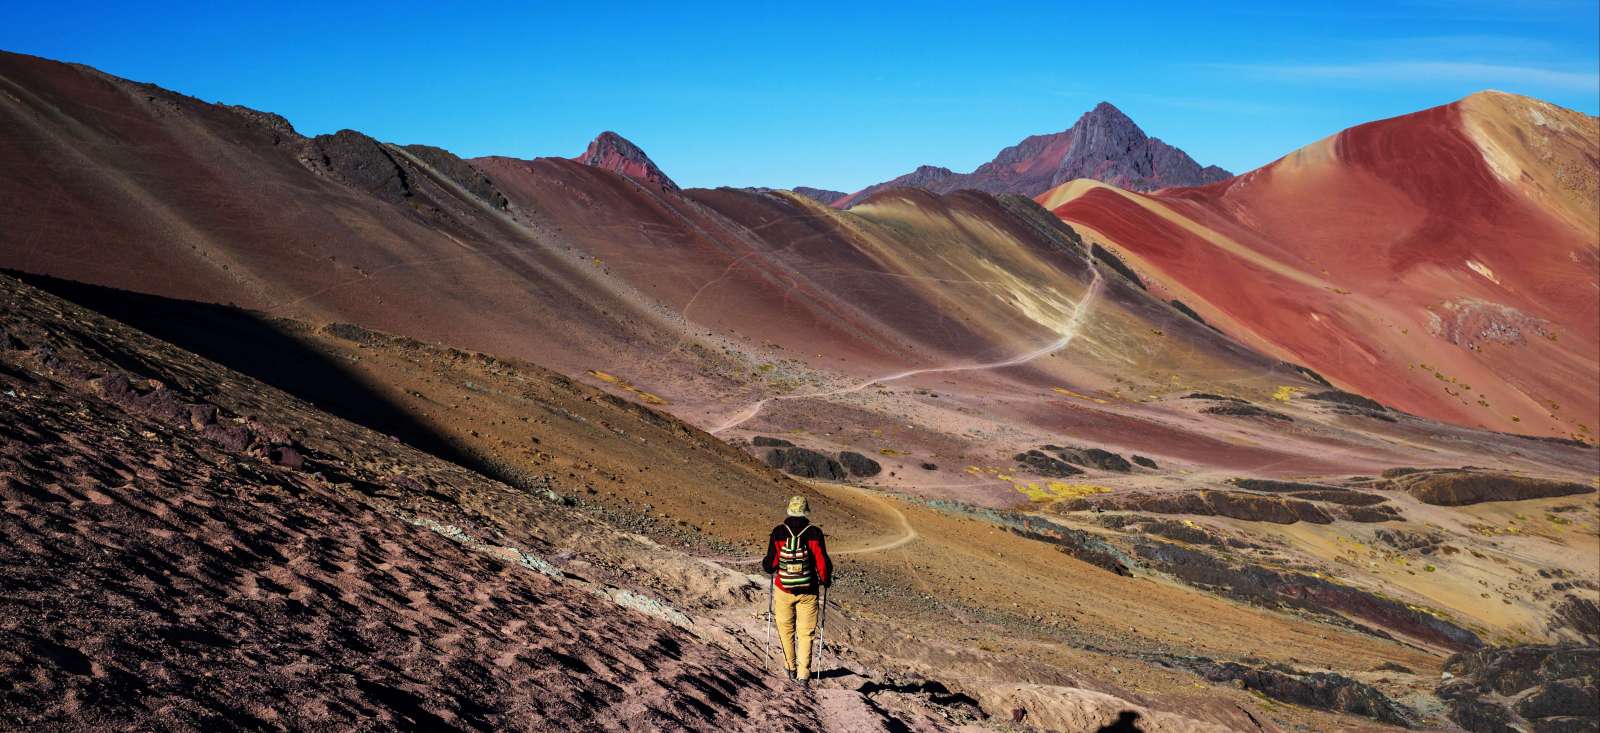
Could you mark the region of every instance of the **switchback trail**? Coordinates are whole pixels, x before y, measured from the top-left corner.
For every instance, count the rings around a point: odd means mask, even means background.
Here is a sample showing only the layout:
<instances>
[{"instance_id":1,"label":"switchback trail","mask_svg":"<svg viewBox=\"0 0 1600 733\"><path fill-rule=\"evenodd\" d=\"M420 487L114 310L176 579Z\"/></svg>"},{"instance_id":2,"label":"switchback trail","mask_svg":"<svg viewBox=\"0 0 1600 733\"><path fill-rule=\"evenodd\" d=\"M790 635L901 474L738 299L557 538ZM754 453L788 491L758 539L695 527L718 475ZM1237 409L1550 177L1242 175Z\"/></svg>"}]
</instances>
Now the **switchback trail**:
<instances>
[{"instance_id":1,"label":"switchback trail","mask_svg":"<svg viewBox=\"0 0 1600 733\"><path fill-rule=\"evenodd\" d=\"M899 534L887 539L878 539L867 545L858 547L832 548L829 555L856 555L887 551L899 548L921 537L903 511L875 490L850 484L804 481L812 488L829 493L842 489L861 497L875 506L883 515L892 515L900 530ZM762 560L762 555L739 556L726 555L722 556L699 556L703 560L728 565L754 564ZM754 544L760 544L758 538Z\"/></svg>"},{"instance_id":2,"label":"switchback trail","mask_svg":"<svg viewBox=\"0 0 1600 733\"><path fill-rule=\"evenodd\" d=\"M913 369L874 378L846 387L823 391L763 398L716 426L707 429L707 433L716 434L734 428L756 417L768 403L781 400L824 398L858 392L875 385L924 374L985 370L1016 366L1066 348L1077 335L1094 299L1101 291L1102 277L1097 269L1091 268L1093 279L1080 300L1075 306L1066 326L1057 340L1040 348L1002 361Z\"/></svg>"}]
</instances>

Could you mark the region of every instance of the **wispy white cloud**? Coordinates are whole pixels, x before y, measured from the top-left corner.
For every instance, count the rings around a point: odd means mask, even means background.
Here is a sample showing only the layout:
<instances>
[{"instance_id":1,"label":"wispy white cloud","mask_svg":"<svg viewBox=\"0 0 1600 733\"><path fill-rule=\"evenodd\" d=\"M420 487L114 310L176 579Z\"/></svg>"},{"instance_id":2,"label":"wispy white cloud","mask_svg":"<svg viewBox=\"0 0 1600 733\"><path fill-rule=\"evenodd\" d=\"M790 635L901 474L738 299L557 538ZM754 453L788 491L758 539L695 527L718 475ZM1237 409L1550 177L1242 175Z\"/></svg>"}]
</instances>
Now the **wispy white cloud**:
<instances>
[{"instance_id":1,"label":"wispy white cloud","mask_svg":"<svg viewBox=\"0 0 1600 733\"><path fill-rule=\"evenodd\" d=\"M1375 62L1318 64L1296 63L1268 64L1206 64L1207 69L1241 74L1263 79L1310 82L1351 82L1367 84L1403 84L1437 82L1470 82L1485 87L1503 85L1574 91L1600 91L1600 73L1538 66L1451 61L1380 61Z\"/></svg>"}]
</instances>

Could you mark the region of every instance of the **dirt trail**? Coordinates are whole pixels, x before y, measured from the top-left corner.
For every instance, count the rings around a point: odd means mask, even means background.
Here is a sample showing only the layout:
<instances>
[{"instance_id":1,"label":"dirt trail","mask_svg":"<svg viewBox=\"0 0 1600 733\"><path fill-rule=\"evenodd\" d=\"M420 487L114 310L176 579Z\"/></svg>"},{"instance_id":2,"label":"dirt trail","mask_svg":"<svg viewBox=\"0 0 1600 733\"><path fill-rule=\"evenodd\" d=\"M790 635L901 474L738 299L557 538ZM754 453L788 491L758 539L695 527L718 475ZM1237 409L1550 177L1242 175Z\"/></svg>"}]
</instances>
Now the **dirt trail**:
<instances>
[{"instance_id":1,"label":"dirt trail","mask_svg":"<svg viewBox=\"0 0 1600 733\"><path fill-rule=\"evenodd\" d=\"M901 547L917 539L919 535L905 514L889 500L874 490L848 484L823 484L812 482L806 482L815 488L844 489L865 499L883 513L894 517L900 529L899 535L889 539L876 541L864 546L831 550L832 555L856 555L887 551Z\"/></svg>"},{"instance_id":2,"label":"dirt trail","mask_svg":"<svg viewBox=\"0 0 1600 733\"><path fill-rule=\"evenodd\" d=\"M1077 335L1086 316L1102 287L1102 277L1097 269L1090 268L1094 278L1075 307L1069 321L1057 340L1037 349L1002 361L912 369L866 380L851 386L829 390L763 398L716 426L708 428L707 432L717 434L736 427L755 418L768 403L781 400L824 398L854 393L875 385L925 374L988 370L1020 365L1049 354L1065 349Z\"/></svg>"}]
</instances>

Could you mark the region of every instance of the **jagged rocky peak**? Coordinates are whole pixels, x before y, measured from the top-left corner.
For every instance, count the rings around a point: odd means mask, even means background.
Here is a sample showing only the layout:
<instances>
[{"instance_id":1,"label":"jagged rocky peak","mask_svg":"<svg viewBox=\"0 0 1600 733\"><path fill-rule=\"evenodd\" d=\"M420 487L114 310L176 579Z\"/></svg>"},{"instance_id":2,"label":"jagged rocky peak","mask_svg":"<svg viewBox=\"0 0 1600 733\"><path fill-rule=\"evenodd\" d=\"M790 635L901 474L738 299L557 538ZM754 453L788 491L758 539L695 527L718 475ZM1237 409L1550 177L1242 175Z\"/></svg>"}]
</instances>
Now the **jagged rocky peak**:
<instances>
[{"instance_id":1,"label":"jagged rocky peak","mask_svg":"<svg viewBox=\"0 0 1600 733\"><path fill-rule=\"evenodd\" d=\"M641 148L615 132L605 130L591 142L584 153L576 158L577 162L611 171L642 182L658 185L667 190L679 191L679 186L657 167Z\"/></svg>"}]
</instances>

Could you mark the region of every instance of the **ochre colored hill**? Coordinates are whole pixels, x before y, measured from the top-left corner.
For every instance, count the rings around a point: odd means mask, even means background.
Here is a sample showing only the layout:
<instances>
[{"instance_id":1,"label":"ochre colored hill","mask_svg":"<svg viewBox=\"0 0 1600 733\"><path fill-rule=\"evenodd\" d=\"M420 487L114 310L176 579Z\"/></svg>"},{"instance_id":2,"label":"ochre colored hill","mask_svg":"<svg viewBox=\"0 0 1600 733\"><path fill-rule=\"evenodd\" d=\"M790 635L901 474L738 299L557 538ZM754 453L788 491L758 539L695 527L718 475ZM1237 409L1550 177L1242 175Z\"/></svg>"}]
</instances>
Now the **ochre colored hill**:
<instances>
[{"instance_id":1,"label":"ochre colored hill","mask_svg":"<svg viewBox=\"0 0 1600 733\"><path fill-rule=\"evenodd\" d=\"M1249 173L1211 185L1141 195L1082 180L1061 186L1038 199L1064 220L1117 246L1142 274L1236 338L1270 354L1314 368L1336 384L1401 409L1454 423L1524 433L1594 438L1600 390L1600 298L1597 294L1600 242L1597 196L1600 126L1595 118L1525 97L1487 91L1448 105L1351 128Z\"/></svg>"}]
</instances>

